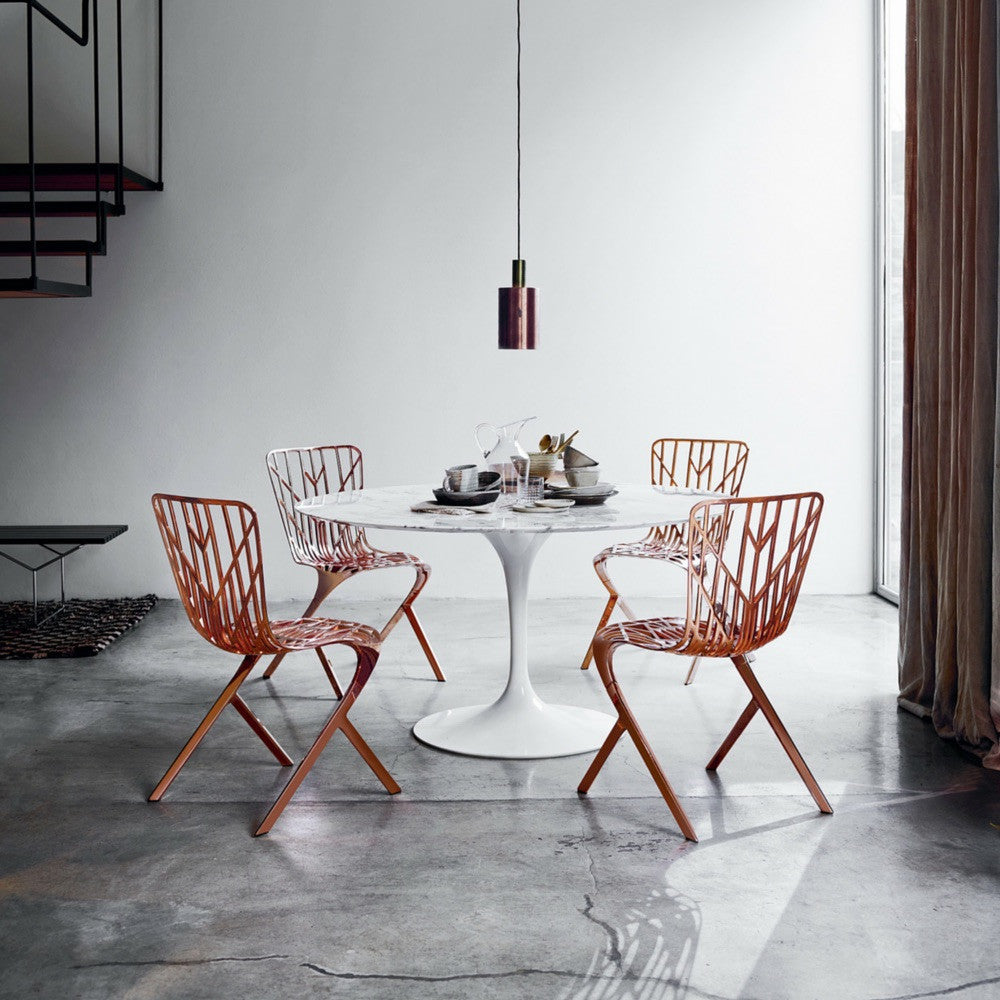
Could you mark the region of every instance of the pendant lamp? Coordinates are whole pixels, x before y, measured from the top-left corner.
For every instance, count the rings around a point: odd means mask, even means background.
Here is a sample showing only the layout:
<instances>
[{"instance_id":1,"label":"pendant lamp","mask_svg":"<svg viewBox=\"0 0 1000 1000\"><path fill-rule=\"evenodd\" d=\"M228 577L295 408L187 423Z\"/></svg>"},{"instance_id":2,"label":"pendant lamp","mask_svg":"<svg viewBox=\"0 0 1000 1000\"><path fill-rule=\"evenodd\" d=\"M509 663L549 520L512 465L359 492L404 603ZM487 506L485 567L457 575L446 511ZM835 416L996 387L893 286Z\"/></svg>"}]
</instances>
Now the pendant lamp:
<instances>
[{"instance_id":1,"label":"pendant lamp","mask_svg":"<svg viewBox=\"0 0 1000 1000\"><path fill-rule=\"evenodd\" d=\"M521 257L521 222L520 218L521 188L521 91L520 73L521 53L521 25L520 0L516 0L516 32L517 52L516 75L516 146L517 158L516 181L516 225L517 237L516 248L517 258L512 263L512 287L499 287L498 345L499 349L535 349L537 345L537 319L536 288L526 287L525 262Z\"/></svg>"}]
</instances>

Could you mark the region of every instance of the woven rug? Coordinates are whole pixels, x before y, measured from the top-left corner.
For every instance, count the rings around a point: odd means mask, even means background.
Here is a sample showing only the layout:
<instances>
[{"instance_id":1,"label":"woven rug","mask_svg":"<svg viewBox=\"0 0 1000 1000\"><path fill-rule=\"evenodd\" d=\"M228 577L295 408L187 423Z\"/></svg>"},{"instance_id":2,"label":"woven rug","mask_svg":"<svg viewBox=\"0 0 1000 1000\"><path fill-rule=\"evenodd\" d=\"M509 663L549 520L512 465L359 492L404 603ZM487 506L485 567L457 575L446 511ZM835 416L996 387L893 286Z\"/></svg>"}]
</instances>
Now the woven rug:
<instances>
[{"instance_id":1,"label":"woven rug","mask_svg":"<svg viewBox=\"0 0 1000 1000\"><path fill-rule=\"evenodd\" d=\"M157 602L157 595L150 594L142 597L110 599L73 599L55 616L35 628L32 605L30 601L0 602L0 659L30 659L92 656L97 654L142 620ZM56 608L56 602L39 603L39 619L43 619Z\"/></svg>"}]
</instances>

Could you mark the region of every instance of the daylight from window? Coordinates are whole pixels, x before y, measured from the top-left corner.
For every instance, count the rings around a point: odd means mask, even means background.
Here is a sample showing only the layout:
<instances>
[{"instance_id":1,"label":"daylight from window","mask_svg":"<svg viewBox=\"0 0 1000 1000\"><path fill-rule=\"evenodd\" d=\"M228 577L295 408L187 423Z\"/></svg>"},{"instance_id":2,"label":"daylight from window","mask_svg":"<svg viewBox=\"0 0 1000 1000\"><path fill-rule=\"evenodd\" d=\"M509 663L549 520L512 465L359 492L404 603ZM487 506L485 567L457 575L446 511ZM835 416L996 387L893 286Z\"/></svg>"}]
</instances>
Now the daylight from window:
<instances>
[{"instance_id":1,"label":"daylight from window","mask_svg":"<svg viewBox=\"0 0 1000 1000\"><path fill-rule=\"evenodd\" d=\"M881 261L883 288L879 366L880 395L878 505L876 587L885 596L898 600L900 560L900 515L901 507L903 320L902 297L903 269L905 88L905 0L883 0L882 121Z\"/></svg>"}]
</instances>

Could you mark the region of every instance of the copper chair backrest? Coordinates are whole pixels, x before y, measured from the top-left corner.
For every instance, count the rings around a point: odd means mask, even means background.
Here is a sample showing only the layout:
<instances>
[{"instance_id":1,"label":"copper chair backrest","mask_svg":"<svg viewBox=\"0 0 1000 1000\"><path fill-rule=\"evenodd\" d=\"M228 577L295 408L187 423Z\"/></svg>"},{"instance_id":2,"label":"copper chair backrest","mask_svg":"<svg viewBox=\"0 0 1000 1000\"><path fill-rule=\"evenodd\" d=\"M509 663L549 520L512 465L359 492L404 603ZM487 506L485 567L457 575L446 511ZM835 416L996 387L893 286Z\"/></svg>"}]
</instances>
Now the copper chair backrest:
<instances>
[{"instance_id":1,"label":"copper chair backrest","mask_svg":"<svg viewBox=\"0 0 1000 1000\"><path fill-rule=\"evenodd\" d=\"M749 449L746 442L716 439L661 438L651 444L651 484L714 491L738 497L744 477Z\"/></svg>"},{"instance_id":2,"label":"copper chair backrest","mask_svg":"<svg viewBox=\"0 0 1000 1000\"><path fill-rule=\"evenodd\" d=\"M720 492L735 496L739 495L745 473L749 449L745 442L715 439L661 438L653 442L650 455L652 484L657 485ZM660 544L668 545L676 551L682 551L687 541L686 526L671 525L653 528L649 536ZM724 540L725 522L717 519L712 525L718 543Z\"/></svg>"},{"instance_id":3,"label":"copper chair backrest","mask_svg":"<svg viewBox=\"0 0 1000 1000\"><path fill-rule=\"evenodd\" d=\"M687 640L706 656L734 656L756 649L785 632L800 591L823 506L823 496L815 492L774 496L702 501L692 509L688 527L688 580ZM726 526L721 535L716 527L720 522Z\"/></svg>"},{"instance_id":4,"label":"copper chair backrest","mask_svg":"<svg viewBox=\"0 0 1000 1000\"><path fill-rule=\"evenodd\" d=\"M152 497L153 509L182 603L194 628L207 640L222 649L243 655L276 649L268 622L257 517L252 508L243 502L157 494Z\"/></svg>"},{"instance_id":5,"label":"copper chair backrest","mask_svg":"<svg viewBox=\"0 0 1000 1000\"><path fill-rule=\"evenodd\" d=\"M298 563L310 566L347 560L363 545L363 532L349 526L309 517L297 511L294 507L304 499L364 488L363 457L360 449L352 445L331 445L271 450L266 459L272 486L293 558Z\"/></svg>"}]
</instances>

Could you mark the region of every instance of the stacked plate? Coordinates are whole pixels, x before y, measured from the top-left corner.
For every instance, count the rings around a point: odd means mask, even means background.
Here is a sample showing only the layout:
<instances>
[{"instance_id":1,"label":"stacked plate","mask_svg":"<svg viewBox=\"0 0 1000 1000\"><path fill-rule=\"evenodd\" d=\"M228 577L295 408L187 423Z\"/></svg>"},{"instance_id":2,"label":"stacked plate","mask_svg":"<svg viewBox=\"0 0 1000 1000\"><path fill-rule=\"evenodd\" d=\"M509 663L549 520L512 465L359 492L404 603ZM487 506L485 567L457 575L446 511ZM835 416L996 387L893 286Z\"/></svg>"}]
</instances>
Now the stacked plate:
<instances>
[{"instance_id":1,"label":"stacked plate","mask_svg":"<svg viewBox=\"0 0 1000 1000\"><path fill-rule=\"evenodd\" d=\"M600 482L594 485L583 487L556 486L550 484L546 486L545 497L575 500L576 505L595 505L604 503L608 498L615 496L618 492L612 484Z\"/></svg>"}]
</instances>

